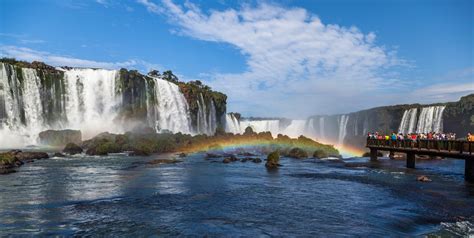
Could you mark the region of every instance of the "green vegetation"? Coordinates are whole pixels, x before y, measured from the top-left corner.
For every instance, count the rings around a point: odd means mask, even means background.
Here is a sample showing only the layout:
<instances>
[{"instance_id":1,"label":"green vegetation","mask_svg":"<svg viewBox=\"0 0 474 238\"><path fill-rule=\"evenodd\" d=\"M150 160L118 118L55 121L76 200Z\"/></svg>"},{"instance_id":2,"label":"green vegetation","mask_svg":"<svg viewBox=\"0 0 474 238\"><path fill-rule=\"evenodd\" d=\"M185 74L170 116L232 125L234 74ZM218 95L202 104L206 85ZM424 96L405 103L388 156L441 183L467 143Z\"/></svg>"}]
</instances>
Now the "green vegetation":
<instances>
[{"instance_id":1,"label":"green vegetation","mask_svg":"<svg viewBox=\"0 0 474 238\"><path fill-rule=\"evenodd\" d=\"M17 158L11 153L0 153L0 165L6 166L9 165L13 165L17 160Z\"/></svg>"},{"instance_id":2,"label":"green vegetation","mask_svg":"<svg viewBox=\"0 0 474 238\"><path fill-rule=\"evenodd\" d=\"M296 147L292 149L291 149L288 154L288 157L295 158L299 158L297 159L303 158L307 158L308 156L308 152L300 148Z\"/></svg>"},{"instance_id":3,"label":"green vegetation","mask_svg":"<svg viewBox=\"0 0 474 238\"><path fill-rule=\"evenodd\" d=\"M278 151L275 151L271 153L267 156L267 161L265 165L268 168L277 168L279 165L279 159L280 155Z\"/></svg>"},{"instance_id":4,"label":"green vegetation","mask_svg":"<svg viewBox=\"0 0 474 238\"><path fill-rule=\"evenodd\" d=\"M313 158L326 158L330 155L324 150L320 149L316 150L315 150L313 154Z\"/></svg>"}]
</instances>

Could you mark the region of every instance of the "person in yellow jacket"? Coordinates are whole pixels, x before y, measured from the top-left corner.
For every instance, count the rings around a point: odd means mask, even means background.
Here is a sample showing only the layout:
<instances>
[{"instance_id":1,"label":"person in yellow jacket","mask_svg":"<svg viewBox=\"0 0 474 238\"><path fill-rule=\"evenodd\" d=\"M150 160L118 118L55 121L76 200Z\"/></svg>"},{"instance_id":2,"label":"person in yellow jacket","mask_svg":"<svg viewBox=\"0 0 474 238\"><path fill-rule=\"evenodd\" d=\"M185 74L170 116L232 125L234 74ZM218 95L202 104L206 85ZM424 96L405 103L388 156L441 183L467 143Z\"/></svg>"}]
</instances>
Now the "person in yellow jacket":
<instances>
[{"instance_id":1,"label":"person in yellow jacket","mask_svg":"<svg viewBox=\"0 0 474 238\"><path fill-rule=\"evenodd\" d=\"M468 141L473 142L474 142L474 135L470 133L468 133L467 138Z\"/></svg>"}]
</instances>

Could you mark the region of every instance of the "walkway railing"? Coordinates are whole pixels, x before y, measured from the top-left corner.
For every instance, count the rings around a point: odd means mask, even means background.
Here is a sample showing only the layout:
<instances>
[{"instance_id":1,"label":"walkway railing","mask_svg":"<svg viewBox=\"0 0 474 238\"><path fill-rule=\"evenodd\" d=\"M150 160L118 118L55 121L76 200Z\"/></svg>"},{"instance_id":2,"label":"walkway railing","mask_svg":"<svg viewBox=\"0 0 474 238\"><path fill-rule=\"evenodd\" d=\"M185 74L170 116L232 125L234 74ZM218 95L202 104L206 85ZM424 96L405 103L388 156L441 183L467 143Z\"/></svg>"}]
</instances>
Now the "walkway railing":
<instances>
[{"instance_id":1,"label":"walkway railing","mask_svg":"<svg viewBox=\"0 0 474 238\"><path fill-rule=\"evenodd\" d=\"M433 140L423 139L413 140L409 139L399 140L372 139L371 139L367 139L367 147L374 147L372 146L381 147L387 147L396 148L413 149L435 151L439 151L455 153L466 154L472 155L474 148L474 142L467 141L463 140Z\"/></svg>"}]
</instances>

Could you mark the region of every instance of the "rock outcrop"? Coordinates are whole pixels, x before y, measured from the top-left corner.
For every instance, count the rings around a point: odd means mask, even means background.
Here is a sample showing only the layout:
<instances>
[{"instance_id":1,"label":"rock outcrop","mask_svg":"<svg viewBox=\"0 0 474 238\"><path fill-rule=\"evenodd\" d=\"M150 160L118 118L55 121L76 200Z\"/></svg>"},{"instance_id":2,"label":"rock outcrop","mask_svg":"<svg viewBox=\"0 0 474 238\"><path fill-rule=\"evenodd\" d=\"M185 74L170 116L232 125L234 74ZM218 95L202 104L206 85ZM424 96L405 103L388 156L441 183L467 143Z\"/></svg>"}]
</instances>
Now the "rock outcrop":
<instances>
[{"instance_id":1,"label":"rock outcrop","mask_svg":"<svg viewBox=\"0 0 474 238\"><path fill-rule=\"evenodd\" d=\"M81 131L77 130L48 130L40 133L39 134L40 144L54 146L64 146L70 143L80 144L82 141L82 136Z\"/></svg>"},{"instance_id":2,"label":"rock outcrop","mask_svg":"<svg viewBox=\"0 0 474 238\"><path fill-rule=\"evenodd\" d=\"M74 143L68 143L63 150L63 152L71 155L79 154L83 152L83 149L81 147Z\"/></svg>"},{"instance_id":3,"label":"rock outcrop","mask_svg":"<svg viewBox=\"0 0 474 238\"><path fill-rule=\"evenodd\" d=\"M279 161L280 155L278 151L274 151L267 156L267 160L265 166L269 169L274 169L279 167L280 166Z\"/></svg>"},{"instance_id":4,"label":"rock outcrop","mask_svg":"<svg viewBox=\"0 0 474 238\"><path fill-rule=\"evenodd\" d=\"M308 157L308 153L304 150L300 148L296 147L292 149L291 149L288 154L288 157L300 159L306 158Z\"/></svg>"},{"instance_id":5,"label":"rock outcrop","mask_svg":"<svg viewBox=\"0 0 474 238\"><path fill-rule=\"evenodd\" d=\"M48 154L43 152L23 152L19 150L14 150L4 153L0 153L0 174L5 174L15 172L15 168L17 168L26 163L28 163L32 162L36 160L49 158Z\"/></svg>"}]
</instances>

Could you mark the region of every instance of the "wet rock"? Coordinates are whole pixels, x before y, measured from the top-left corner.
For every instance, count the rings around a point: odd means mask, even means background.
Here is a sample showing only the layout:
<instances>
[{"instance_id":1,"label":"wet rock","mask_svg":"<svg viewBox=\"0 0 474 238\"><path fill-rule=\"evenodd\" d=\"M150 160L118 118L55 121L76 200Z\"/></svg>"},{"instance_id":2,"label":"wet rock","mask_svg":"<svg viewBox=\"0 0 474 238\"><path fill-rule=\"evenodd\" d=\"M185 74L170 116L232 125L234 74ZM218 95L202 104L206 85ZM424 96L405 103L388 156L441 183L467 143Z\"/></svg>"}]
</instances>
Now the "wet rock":
<instances>
[{"instance_id":1,"label":"wet rock","mask_svg":"<svg viewBox=\"0 0 474 238\"><path fill-rule=\"evenodd\" d=\"M187 157L187 154L185 153L180 153L179 152L178 157L182 158Z\"/></svg>"},{"instance_id":2,"label":"wet rock","mask_svg":"<svg viewBox=\"0 0 474 238\"><path fill-rule=\"evenodd\" d=\"M256 163L260 163L263 161L259 158L255 158L251 160L253 161L251 162Z\"/></svg>"},{"instance_id":3,"label":"wet rock","mask_svg":"<svg viewBox=\"0 0 474 238\"><path fill-rule=\"evenodd\" d=\"M241 159L241 163L242 162L252 161L252 158L247 158L249 157Z\"/></svg>"},{"instance_id":4,"label":"wet rock","mask_svg":"<svg viewBox=\"0 0 474 238\"><path fill-rule=\"evenodd\" d=\"M246 156L255 156L255 154L248 152L243 152L238 154L241 154L239 155Z\"/></svg>"},{"instance_id":5,"label":"wet rock","mask_svg":"<svg viewBox=\"0 0 474 238\"><path fill-rule=\"evenodd\" d=\"M239 159L237 157L233 156L229 157L228 157L223 160L223 163L229 163L239 161Z\"/></svg>"},{"instance_id":6,"label":"wet rock","mask_svg":"<svg viewBox=\"0 0 474 238\"><path fill-rule=\"evenodd\" d=\"M44 159L49 158L48 154L43 152L23 152L19 150L14 150L4 153L0 153L0 174L5 174L15 172L15 168L19 167L24 164L27 163L32 162L35 160Z\"/></svg>"},{"instance_id":7,"label":"wet rock","mask_svg":"<svg viewBox=\"0 0 474 238\"><path fill-rule=\"evenodd\" d=\"M10 153L1 153L0 156L0 174L6 174L15 172L14 168L21 166L24 163L17 158L13 154L9 152Z\"/></svg>"},{"instance_id":8,"label":"wet rock","mask_svg":"<svg viewBox=\"0 0 474 238\"><path fill-rule=\"evenodd\" d=\"M15 155L14 156L20 160L20 161L28 163L29 162L31 162L35 160L45 159L49 158L48 154L44 152L17 152L13 154Z\"/></svg>"},{"instance_id":9,"label":"wet rock","mask_svg":"<svg viewBox=\"0 0 474 238\"><path fill-rule=\"evenodd\" d=\"M422 175L417 177L417 181L424 182L430 182L432 181L428 176Z\"/></svg>"},{"instance_id":10,"label":"wet rock","mask_svg":"<svg viewBox=\"0 0 474 238\"><path fill-rule=\"evenodd\" d=\"M213 153L206 153L206 158L218 158L223 157L221 155Z\"/></svg>"},{"instance_id":11,"label":"wet rock","mask_svg":"<svg viewBox=\"0 0 474 238\"><path fill-rule=\"evenodd\" d=\"M83 149L81 147L74 143L68 143L63 150L63 152L71 155L79 154L83 152Z\"/></svg>"},{"instance_id":12,"label":"wet rock","mask_svg":"<svg viewBox=\"0 0 474 238\"><path fill-rule=\"evenodd\" d=\"M152 153L147 150L143 150L138 148L133 148L133 150L127 155L132 156L150 156L151 154Z\"/></svg>"},{"instance_id":13,"label":"wet rock","mask_svg":"<svg viewBox=\"0 0 474 238\"><path fill-rule=\"evenodd\" d=\"M280 166L279 162L279 158L280 156L278 151L275 151L271 153L267 156L267 161L265 165L267 168L271 169L278 168Z\"/></svg>"},{"instance_id":14,"label":"wet rock","mask_svg":"<svg viewBox=\"0 0 474 238\"><path fill-rule=\"evenodd\" d=\"M163 164L173 164L182 162L183 161L172 159L156 159L154 160L149 161L146 163L152 165Z\"/></svg>"},{"instance_id":15,"label":"wet rock","mask_svg":"<svg viewBox=\"0 0 474 238\"><path fill-rule=\"evenodd\" d=\"M71 143L80 144L82 141L82 136L81 131L77 130L48 130L40 133L39 132L39 137L40 143L44 145L57 146L63 146L69 144L67 143Z\"/></svg>"},{"instance_id":16,"label":"wet rock","mask_svg":"<svg viewBox=\"0 0 474 238\"><path fill-rule=\"evenodd\" d=\"M65 155L59 152L57 152L53 154L52 157L65 157Z\"/></svg>"}]
</instances>

